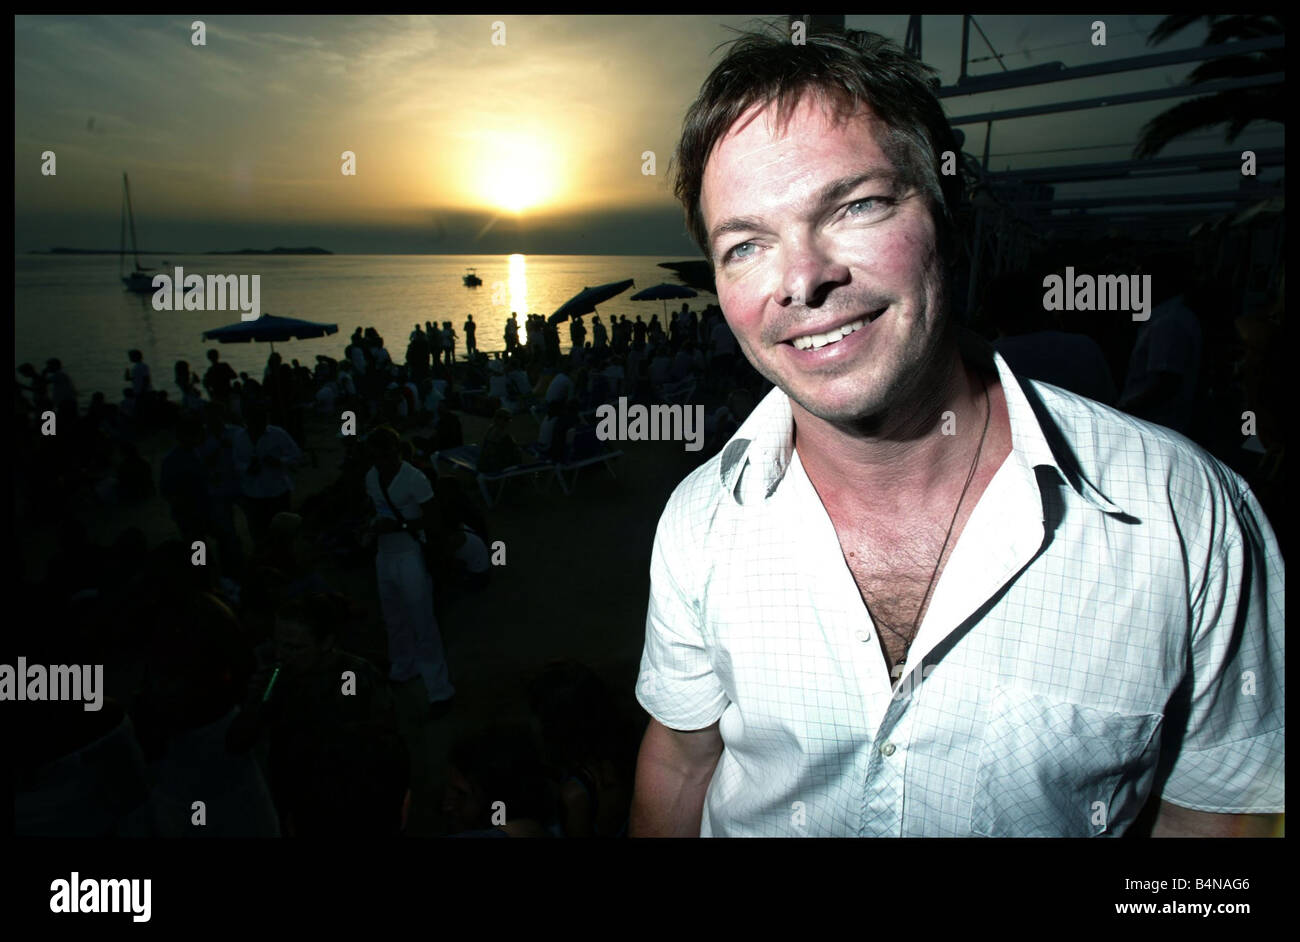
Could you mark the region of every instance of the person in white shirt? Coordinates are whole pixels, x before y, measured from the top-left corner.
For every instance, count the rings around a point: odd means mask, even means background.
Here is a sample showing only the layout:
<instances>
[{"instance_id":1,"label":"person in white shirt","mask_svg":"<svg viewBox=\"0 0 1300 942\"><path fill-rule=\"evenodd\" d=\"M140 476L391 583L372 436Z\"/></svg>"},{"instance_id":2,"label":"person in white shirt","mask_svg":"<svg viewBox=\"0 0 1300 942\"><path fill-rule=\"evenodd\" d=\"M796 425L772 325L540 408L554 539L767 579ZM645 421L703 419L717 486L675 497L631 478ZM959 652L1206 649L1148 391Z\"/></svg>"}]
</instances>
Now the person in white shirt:
<instances>
[{"instance_id":1,"label":"person in white shirt","mask_svg":"<svg viewBox=\"0 0 1300 942\"><path fill-rule=\"evenodd\" d=\"M263 407L250 405L245 410L246 427L235 432L233 444L234 460L250 528L255 539L265 533L274 514L290 511L293 485L290 469L304 460L303 452L287 431L278 426L267 424L267 414Z\"/></svg>"},{"instance_id":2,"label":"person in white shirt","mask_svg":"<svg viewBox=\"0 0 1300 942\"><path fill-rule=\"evenodd\" d=\"M949 309L946 264L955 254L960 178L938 174L943 150L958 149L925 65L875 33L812 32L800 47L778 30L742 36L709 78L683 124L676 184L691 233L713 265L719 303L745 357L774 386L727 444L674 490L657 528L650 569L650 601L637 696L652 718L641 747L630 831L633 835L968 836L1121 836L1150 821L1154 835L1262 835L1274 832L1284 808L1284 565L1257 499L1239 476L1180 435L1050 385L1018 379L979 337L960 333Z\"/></svg>"},{"instance_id":3,"label":"person in white shirt","mask_svg":"<svg viewBox=\"0 0 1300 942\"><path fill-rule=\"evenodd\" d=\"M389 640L390 679L400 683L421 676L433 715L447 706L456 692L449 675L434 609L434 588L422 547L437 530L437 514L432 485L421 471L401 459L399 435L390 428L382 427L373 431L367 440L374 462L365 479L366 491L375 509L378 548L376 567L380 600Z\"/></svg>"}]
</instances>

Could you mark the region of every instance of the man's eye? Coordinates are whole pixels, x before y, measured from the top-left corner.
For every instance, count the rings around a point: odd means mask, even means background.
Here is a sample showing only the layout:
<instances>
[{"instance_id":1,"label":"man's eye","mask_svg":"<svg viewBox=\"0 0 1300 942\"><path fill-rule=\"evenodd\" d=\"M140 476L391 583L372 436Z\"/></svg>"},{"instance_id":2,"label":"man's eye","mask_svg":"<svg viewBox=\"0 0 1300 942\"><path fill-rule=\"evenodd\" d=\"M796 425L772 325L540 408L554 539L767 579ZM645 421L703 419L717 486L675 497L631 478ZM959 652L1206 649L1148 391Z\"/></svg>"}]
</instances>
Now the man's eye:
<instances>
[{"instance_id":1,"label":"man's eye","mask_svg":"<svg viewBox=\"0 0 1300 942\"><path fill-rule=\"evenodd\" d=\"M737 255L738 251L746 247L754 247L754 243L750 242L744 242L732 248L724 255L723 259L724 263L735 258L740 258L749 257L746 255Z\"/></svg>"},{"instance_id":2,"label":"man's eye","mask_svg":"<svg viewBox=\"0 0 1300 942\"><path fill-rule=\"evenodd\" d=\"M846 214L856 216L864 215L881 210L890 202L882 197L872 197L857 200L849 204L845 209ZM863 206L865 204L875 204L867 207L862 212L850 212L855 207Z\"/></svg>"}]
</instances>

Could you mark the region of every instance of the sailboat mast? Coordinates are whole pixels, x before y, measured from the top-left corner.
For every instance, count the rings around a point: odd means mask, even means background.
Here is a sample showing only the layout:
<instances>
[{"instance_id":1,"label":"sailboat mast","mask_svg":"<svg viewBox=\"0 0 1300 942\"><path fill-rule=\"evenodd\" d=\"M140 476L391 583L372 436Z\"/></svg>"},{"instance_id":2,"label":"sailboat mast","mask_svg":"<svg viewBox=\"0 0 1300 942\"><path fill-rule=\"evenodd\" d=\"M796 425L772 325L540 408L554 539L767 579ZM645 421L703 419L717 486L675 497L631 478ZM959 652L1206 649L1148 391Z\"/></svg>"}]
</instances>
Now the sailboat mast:
<instances>
[{"instance_id":1,"label":"sailboat mast","mask_svg":"<svg viewBox=\"0 0 1300 942\"><path fill-rule=\"evenodd\" d=\"M126 228L127 224L126 217L126 192L124 187L120 210L119 273L119 277L123 276L125 256Z\"/></svg>"},{"instance_id":2,"label":"sailboat mast","mask_svg":"<svg viewBox=\"0 0 1300 942\"><path fill-rule=\"evenodd\" d=\"M132 245L136 269L137 271L142 269L139 258L134 219L129 190L129 181L125 171L123 175L124 181L124 189L126 200L128 217L129 219Z\"/></svg>"}]
</instances>

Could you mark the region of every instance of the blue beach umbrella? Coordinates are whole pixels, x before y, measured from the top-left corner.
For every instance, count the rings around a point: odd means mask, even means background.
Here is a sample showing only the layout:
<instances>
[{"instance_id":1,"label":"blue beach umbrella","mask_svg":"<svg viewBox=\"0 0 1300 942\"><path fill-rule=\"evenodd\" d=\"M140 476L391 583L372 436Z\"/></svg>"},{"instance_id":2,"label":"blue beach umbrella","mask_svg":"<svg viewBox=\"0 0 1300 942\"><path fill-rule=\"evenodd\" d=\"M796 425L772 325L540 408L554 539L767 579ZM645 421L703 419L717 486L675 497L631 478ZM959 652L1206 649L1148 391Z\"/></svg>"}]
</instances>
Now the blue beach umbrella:
<instances>
[{"instance_id":1,"label":"blue beach umbrella","mask_svg":"<svg viewBox=\"0 0 1300 942\"><path fill-rule=\"evenodd\" d=\"M634 286L634 279L628 279L624 281L585 288L558 308L547 320L553 324L559 323L571 317L578 317L595 311L597 305L614 297Z\"/></svg>"},{"instance_id":2,"label":"blue beach umbrella","mask_svg":"<svg viewBox=\"0 0 1300 942\"><path fill-rule=\"evenodd\" d=\"M222 343L269 342L273 351L273 342L295 339L313 339L337 333L338 324L326 324L270 315L264 315L256 320L236 323L205 331L202 336L204 340L213 340Z\"/></svg>"},{"instance_id":3,"label":"blue beach umbrella","mask_svg":"<svg viewBox=\"0 0 1300 942\"><path fill-rule=\"evenodd\" d=\"M661 283L661 284L645 289L630 297L632 301L646 301L659 300L663 301L665 318L667 318L666 305L666 299L681 299L697 297L699 292L687 287L670 283Z\"/></svg>"}]
</instances>

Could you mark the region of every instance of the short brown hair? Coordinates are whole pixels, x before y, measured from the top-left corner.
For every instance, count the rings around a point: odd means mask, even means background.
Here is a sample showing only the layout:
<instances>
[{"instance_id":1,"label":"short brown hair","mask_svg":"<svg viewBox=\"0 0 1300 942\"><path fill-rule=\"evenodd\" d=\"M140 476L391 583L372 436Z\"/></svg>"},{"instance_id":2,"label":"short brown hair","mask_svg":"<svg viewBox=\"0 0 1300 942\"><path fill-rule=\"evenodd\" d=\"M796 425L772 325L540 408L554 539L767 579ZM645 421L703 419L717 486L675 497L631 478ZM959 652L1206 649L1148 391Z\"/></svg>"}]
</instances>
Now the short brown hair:
<instances>
[{"instance_id":1,"label":"short brown hair","mask_svg":"<svg viewBox=\"0 0 1300 942\"><path fill-rule=\"evenodd\" d=\"M774 22L731 41L731 49L707 78L685 118L675 157L674 193L684 206L688 232L712 264L713 258L700 203L705 167L712 151L736 120L753 106L777 103L777 121L784 127L806 93L819 93L842 120L866 104L891 131L883 146L907 186L919 188L926 196L938 235L941 254L949 262L957 244L954 211L961 198L960 159L954 175L941 175L936 167L943 151L960 152L935 91L939 84L937 73L884 36L869 32L828 29L807 33L805 45L793 45L789 33Z\"/></svg>"}]
</instances>

